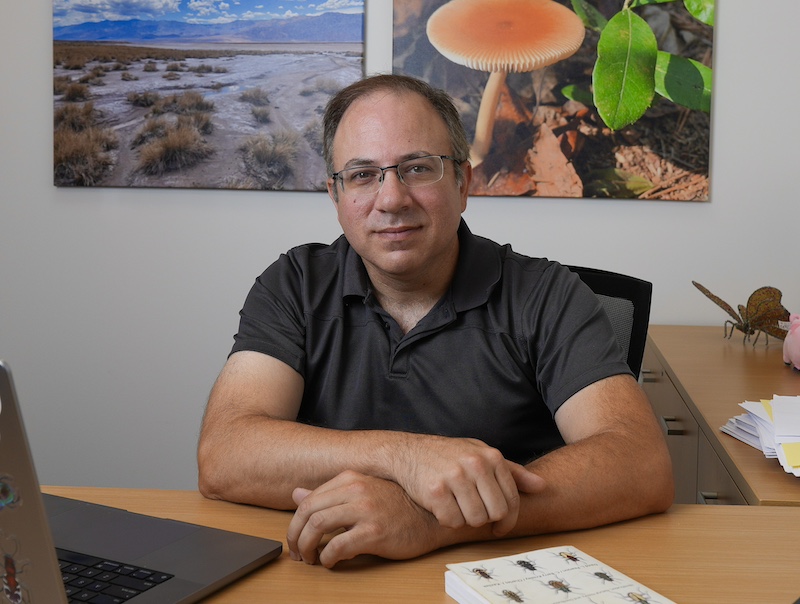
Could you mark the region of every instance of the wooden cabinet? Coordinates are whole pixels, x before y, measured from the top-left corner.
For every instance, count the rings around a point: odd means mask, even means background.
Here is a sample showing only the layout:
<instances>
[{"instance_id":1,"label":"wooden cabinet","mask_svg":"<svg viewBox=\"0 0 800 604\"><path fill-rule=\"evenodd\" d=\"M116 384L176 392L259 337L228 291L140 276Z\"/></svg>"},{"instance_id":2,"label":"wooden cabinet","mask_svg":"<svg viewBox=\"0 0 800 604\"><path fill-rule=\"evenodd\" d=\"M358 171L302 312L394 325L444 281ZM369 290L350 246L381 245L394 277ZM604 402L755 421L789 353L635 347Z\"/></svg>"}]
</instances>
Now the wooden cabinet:
<instances>
[{"instance_id":1,"label":"wooden cabinet","mask_svg":"<svg viewBox=\"0 0 800 604\"><path fill-rule=\"evenodd\" d=\"M698 425L694 418L658 359L649 341L644 356L641 375L643 388L649 398L664 433L672 461L675 484L675 503L694 503L697 498L698 454Z\"/></svg>"},{"instance_id":2,"label":"wooden cabinet","mask_svg":"<svg viewBox=\"0 0 800 604\"><path fill-rule=\"evenodd\" d=\"M800 505L800 479L784 472L777 460L765 458L762 452L721 432L719 428L734 416L744 412L738 404L747 400L758 400L776 395L800 395L800 373L787 368L782 361L782 342L771 338L769 345L744 343L738 333L731 339L723 338L722 327L650 326L641 375L642 385L662 426L672 459L676 488L675 503L778 505Z\"/></svg>"}]
</instances>

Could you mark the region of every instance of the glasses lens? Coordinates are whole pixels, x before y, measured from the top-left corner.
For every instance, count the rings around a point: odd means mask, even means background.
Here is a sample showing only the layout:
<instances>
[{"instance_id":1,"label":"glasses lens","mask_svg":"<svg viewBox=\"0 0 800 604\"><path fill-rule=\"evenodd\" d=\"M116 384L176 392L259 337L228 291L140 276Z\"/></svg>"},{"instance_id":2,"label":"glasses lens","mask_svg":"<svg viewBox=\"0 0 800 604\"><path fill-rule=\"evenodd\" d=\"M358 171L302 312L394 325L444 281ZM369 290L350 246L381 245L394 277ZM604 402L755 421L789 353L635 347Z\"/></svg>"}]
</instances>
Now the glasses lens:
<instances>
[{"instance_id":1,"label":"glasses lens","mask_svg":"<svg viewBox=\"0 0 800 604\"><path fill-rule=\"evenodd\" d=\"M370 193L378 191L380 187L382 170L376 167L359 167L341 171L340 174L343 190L351 192L366 193Z\"/></svg>"},{"instance_id":2,"label":"glasses lens","mask_svg":"<svg viewBox=\"0 0 800 604\"><path fill-rule=\"evenodd\" d=\"M437 182L443 177L443 162L440 156L426 156L405 161L399 164L397 168L398 174L405 185L411 187L427 185Z\"/></svg>"}]
</instances>

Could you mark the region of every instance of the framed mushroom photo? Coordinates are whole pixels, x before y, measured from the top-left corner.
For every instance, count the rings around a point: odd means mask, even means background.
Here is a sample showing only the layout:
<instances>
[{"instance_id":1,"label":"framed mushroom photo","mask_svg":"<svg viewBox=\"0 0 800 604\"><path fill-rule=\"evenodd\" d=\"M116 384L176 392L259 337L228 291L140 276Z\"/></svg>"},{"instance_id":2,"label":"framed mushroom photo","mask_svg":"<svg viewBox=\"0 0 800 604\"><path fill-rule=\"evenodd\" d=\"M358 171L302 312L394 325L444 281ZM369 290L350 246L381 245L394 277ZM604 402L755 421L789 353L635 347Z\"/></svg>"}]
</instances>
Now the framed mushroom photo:
<instances>
[{"instance_id":1,"label":"framed mushroom photo","mask_svg":"<svg viewBox=\"0 0 800 604\"><path fill-rule=\"evenodd\" d=\"M472 195L572 198L627 198L643 200L709 201L709 173L714 11L714 0L395 0L393 7L393 72L419 77L449 92L456 102L471 140L471 159L474 169Z\"/></svg>"},{"instance_id":2,"label":"framed mushroom photo","mask_svg":"<svg viewBox=\"0 0 800 604\"><path fill-rule=\"evenodd\" d=\"M338 90L364 76L364 0L287 4L277 0L198 1L128 0L93 1L53 0L54 156L54 185L61 186L196 188L325 191L327 173L322 156L322 113L327 102Z\"/></svg>"}]
</instances>

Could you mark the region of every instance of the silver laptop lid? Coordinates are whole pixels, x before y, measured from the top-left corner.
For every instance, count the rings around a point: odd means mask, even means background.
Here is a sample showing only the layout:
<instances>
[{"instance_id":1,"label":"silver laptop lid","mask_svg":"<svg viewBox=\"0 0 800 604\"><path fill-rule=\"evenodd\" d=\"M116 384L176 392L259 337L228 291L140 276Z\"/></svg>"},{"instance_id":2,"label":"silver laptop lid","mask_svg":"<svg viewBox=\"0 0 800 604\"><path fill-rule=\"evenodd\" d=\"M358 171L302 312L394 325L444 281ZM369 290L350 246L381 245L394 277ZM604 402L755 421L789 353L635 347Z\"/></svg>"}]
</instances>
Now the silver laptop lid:
<instances>
[{"instance_id":1,"label":"silver laptop lid","mask_svg":"<svg viewBox=\"0 0 800 604\"><path fill-rule=\"evenodd\" d=\"M0 359L0 553L3 563L0 573L2 580L2 596L0 600L14 602L26 602L67 603L66 597L34 466L26 435L12 378L8 366Z\"/></svg>"}]
</instances>

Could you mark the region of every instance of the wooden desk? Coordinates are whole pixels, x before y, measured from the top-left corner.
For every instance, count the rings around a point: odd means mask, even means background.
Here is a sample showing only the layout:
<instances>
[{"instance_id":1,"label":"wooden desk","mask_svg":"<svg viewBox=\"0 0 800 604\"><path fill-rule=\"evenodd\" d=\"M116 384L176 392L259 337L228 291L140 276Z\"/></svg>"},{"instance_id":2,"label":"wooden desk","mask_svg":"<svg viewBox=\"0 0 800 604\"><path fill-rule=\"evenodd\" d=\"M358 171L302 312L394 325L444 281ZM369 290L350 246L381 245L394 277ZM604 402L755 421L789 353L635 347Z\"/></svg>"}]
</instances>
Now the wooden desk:
<instances>
[{"instance_id":1,"label":"wooden desk","mask_svg":"<svg viewBox=\"0 0 800 604\"><path fill-rule=\"evenodd\" d=\"M761 452L718 430L732 417L745 412L738 404L746 400L770 399L773 395L800 395L800 373L784 365L782 358L782 341L771 338L768 347L763 344L763 334L755 348L751 343L742 344L742 334L736 331L731 339L724 339L722 324L716 327L650 326L643 370L643 385L658 415L675 417L676 434L667 436L676 473L676 502L691 503L709 493L719 494L718 503L747 503L753 505L800 505L800 478L785 473L777 460L765 458Z\"/></svg>"},{"instance_id":2,"label":"wooden desk","mask_svg":"<svg viewBox=\"0 0 800 604\"><path fill-rule=\"evenodd\" d=\"M386 604L400 602L453 604L444 591L444 565L562 545L573 545L680 604L705 604L709 602L791 604L800 594L800 557L797 546L800 507L705 506L679 505L663 514L590 530L535 537L456 546L411 561L391 561L365 556L338 566L333 570L292 561L286 551L276 560L206 600L214 604L252 602L348 604L364 602ZM137 512L276 539L284 543L291 513L206 500L198 492L64 487L46 487L45 492L128 509Z\"/></svg>"}]
</instances>

